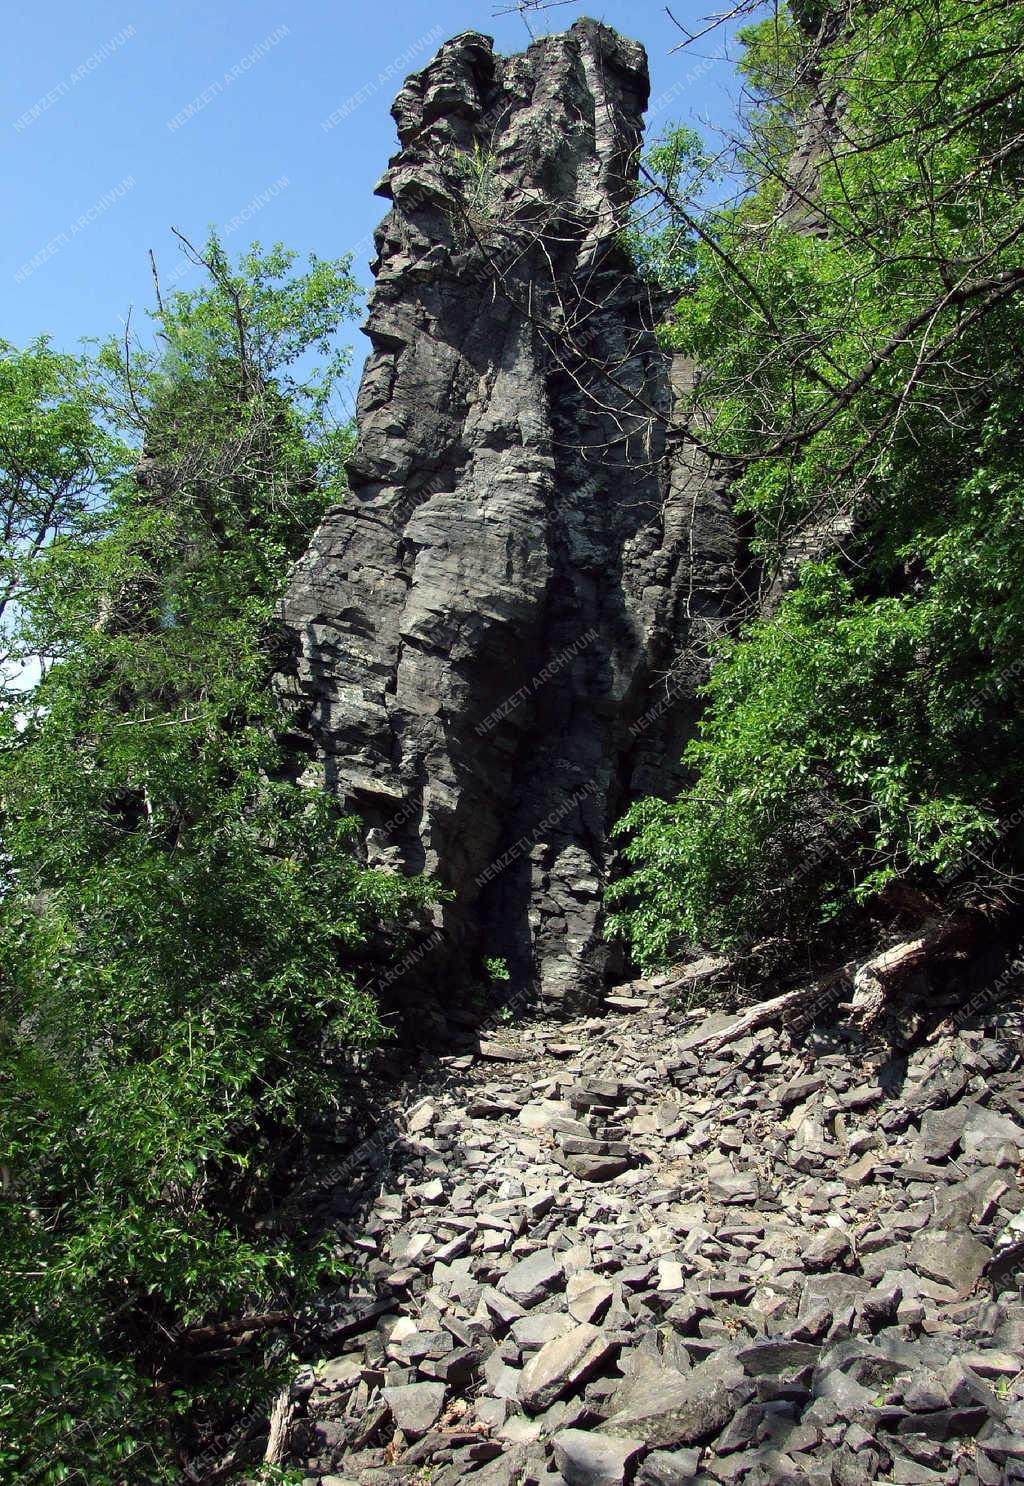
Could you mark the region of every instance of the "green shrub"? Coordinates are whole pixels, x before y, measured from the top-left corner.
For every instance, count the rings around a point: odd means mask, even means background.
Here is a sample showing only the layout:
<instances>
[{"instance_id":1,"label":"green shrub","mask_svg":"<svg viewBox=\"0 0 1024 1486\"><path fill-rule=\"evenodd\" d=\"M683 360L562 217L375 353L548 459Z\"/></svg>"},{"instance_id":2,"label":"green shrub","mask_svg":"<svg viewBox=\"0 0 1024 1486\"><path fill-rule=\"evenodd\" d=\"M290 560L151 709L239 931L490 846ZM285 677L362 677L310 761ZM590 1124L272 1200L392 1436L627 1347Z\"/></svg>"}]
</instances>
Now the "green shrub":
<instances>
[{"instance_id":1,"label":"green shrub","mask_svg":"<svg viewBox=\"0 0 1024 1486\"><path fill-rule=\"evenodd\" d=\"M1024 12L1018 7L971 9L949 0L887 0L847 5L832 41L819 48L784 13L744 32L748 94L737 158L743 186L724 206L663 208L686 248L678 260L693 280L663 332L666 343L698 361L695 422L732 471L735 505L750 535L761 599L800 551L813 559L798 587L765 619L739 613L734 638L715 659L701 735L686 752L694 783L677 801L640 800L621 822L629 875L612 889L613 924L645 964L668 960L692 943L745 946L766 935L814 936L900 880L930 891L970 874L997 891L1015 890L1024 733L1020 653L1024 635L1024 453L1021 448L1024 228L1019 142L1024 124ZM809 98L840 122L828 145L795 184L788 163Z\"/></svg>"}]
</instances>

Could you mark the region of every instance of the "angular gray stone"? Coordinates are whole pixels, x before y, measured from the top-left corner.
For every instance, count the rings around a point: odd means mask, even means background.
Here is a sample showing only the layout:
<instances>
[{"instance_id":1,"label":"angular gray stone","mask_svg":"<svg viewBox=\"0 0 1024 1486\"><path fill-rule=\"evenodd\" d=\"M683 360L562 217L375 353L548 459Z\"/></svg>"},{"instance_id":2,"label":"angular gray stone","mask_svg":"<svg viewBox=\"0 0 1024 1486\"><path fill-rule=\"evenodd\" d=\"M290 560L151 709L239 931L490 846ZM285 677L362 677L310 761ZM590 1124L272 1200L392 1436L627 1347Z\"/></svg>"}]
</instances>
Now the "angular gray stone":
<instances>
[{"instance_id":1,"label":"angular gray stone","mask_svg":"<svg viewBox=\"0 0 1024 1486\"><path fill-rule=\"evenodd\" d=\"M910 1249L910 1263L920 1274L951 1287L962 1295L967 1295L974 1288L991 1256L991 1249L969 1234L935 1230L926 1230L915 1236Z\"/></svg>"},{"instance_id":2,"label":"angular gray stone","mask_svg":"<svg viewBox=\"0 0 1024 1486\"><path fill-rule=\"evenodd\" d=\"M872 1282L879 1281L886 1272L899 1271L907 1265L908 1251L907 1245L900 1243L894 1243L883 1248L874 1249L861 1255L861 1268L864 1278Z\"/></svg>"},{"instance_id":3,"label":"angular gray stone","mask_svg":"<svg viewBox=\"0 0 1024 1486\"><path fill-rule=\"evenodd\" d=\"M753 1204L760 1197L760 1186L757 1176L752 1173L737 1173L714 1178L709 1184L712 1197L725 1204Z\"/></svg>"},{"instance_id":4,"label":"angular gray stone","mask_svg":"<svg viewBox=\"0 0 1024 1486\"><path fill-rule=\"evenodd\" d=\"M847 1258L852 1250L849 1237L841 1228L827 1227L815 1234L808 1244L802 1256L805 1269L812 1271L826 1271L840 1266Z\"/></svg>"},{"instance_id":5,"label":"angular gray stone","mask_svg":"<svg viewBox=\"0 0 1024 1486\"><path fill-rule=\"evenodd\" d=\"M644 1461L636 1478L637 1486L691 1486L699 1467L699 1451L692 1449L684 1449L677 1451L653 1451Z\"/></svg>"},{"instance_id":6,"label":"angular gray stone","mask_svg":"<svg viewBox=\"0 0 1024 1486\"><path fill-rule=\"evenodd\" d=\"M992 1415L1002 1419L1005 1415L1005 1408L988 1383L975 1374L965 1363L962 1357L952 1356L943 1371L941 1381L948 1394L950 1404L955 1407L982 1406Z\"/></svg>"},{"instance_id":7,"label":"angular gray stone","mask_svg":"<svg viewBox=\"0 0 1024 1486\"><path fill-rule=\"evenodd\" d=\"M955 1230L991 1221L1000 1201L1010 1188L1012 1178L1009 1174L987 1166L975 1172L964 1182L950 1183L936 1192L933 1201L935 1223L938 1227Z\"/></svg>"},{"instance_id":8,"label":"angular gray stone","mask_svg":"<svg viewBox=\"0 0 1024 1486\"><path fill-rule=\"evenodd\" d=\"M947 1109L927 1111L922 1119L919 1134L915 1144L916 1153L925 1159L935 1161L942 1160L954 1152L960 1143L968 1112L962 1105Z\"/></svg>"},{"instance_id":9,"label":"angular gray stone","mask_svg":"<svg viewBox=\"0 0 1024 1486\"><path fill-rule=\"evenodd\" d=\"M948 1481L948 1474L933 1469L905 1456L895 1454L889 1477L895 1486L932 1486L945 1486Z\"/></svg>"},{"instance_id":10,"label":"angular gray stone","mask_svg":"<svg viewBox=\"0 0 1024 1486\"><path fill-rule=\"evenodd\" d=\"M838 1317L845 1309L852 1311L859 1297L872 1289L870 1282L859 1276L837 1271L809 1276L804 1282L800 1304L800 1314L802 1318L818 1312L823 1304L831 1311L833 1317Z\"/></svg>"},{"instance_id":11,"label":"angular gray stone","mask_svg":"<svg viewBox=\"0 0 1024 1486\"><path fill-rule=\"evenodd\" d=\"M901 1389L904 1406L914 1412L925 1412L948 1408L950 1400L946 1391L937 1377L926 1369L921 1369L905 1382Z\"/></svg>"},{"instance_id":12,"label":"angular gray stone","mask_svg":"<svg viewBox=\"0 0 1024 1486\"><path fill-rule=\"evenodd\" d=\"M633 1465L646 1448L643 1439L592 1433L577 1429L566 1429L553 1436L552 1445L555 1461L562 1476L569 1486L622 1486L632 1472Z\"/></svg>"},{"instance_id":13,"label":"angular gray stone","mask_svg":"<svg viewBox=\"0 0 1024 1486\"><path fill-rule=\"evenodd\" d=\"M554 1159L567 1170L584 1180L595 1182L603 1182L612 1180L630 1168L630 1160L626 1157L603 1155L568 1154L555 1151Z\"/></svg>"},{"instance_id":14,"label":"angular gray stone","mask_svg":"<svg viewBox=\"0 0 1024 1486\"><path fill-rule=\"evenodd\" d=\"M522 1374L521 1370L511 1366L501 1358L500 1353L494 1352L487 1360L484 1367L484 1375L491 1392L499 1399L513 1400L517 1397Z\"/></svg>"},{"instance_id":15,"label":"angular gray stone","mask_svg":"<svg viewBox=\"0 0 1024 1486\"><path fill-rule=\"evenodd\" d=\"M997 1380L1013 1378L1023 1370L1024 1363L1018 1355L995 1349L980 1351L967 1351L960 1355L960 1362L981 1378Z\"/></svg>"},{"instance_id":16,"label":"angular gray stone","mask_svg":"<svg viewBox=\"0 0 1024 1486\"><path fill-rule=\"evenodd\" d=\"M590 1109L604 1105L614 1105L623 1102L625 1096L622 1087L616 1080L589 1079L585 1082L567 1087L565 1096L572 1107L579 1109Z\"/></svg>"},{"instance_id":17,"label":"angular gray stone","mask_svg":"<svg viewBox=\"0 0 1024 1486\"><path fill-rule=\"evenodd\" d=\"M440 1359L426 1361L420 1364L420 1372L434 1378L452 1388L463 1389L478 1375L483 1359L483 1353L481 1347L460 1347Z\"/></svg>"},{"instance_id":18,"label":"angular gray stone","mask_svg":"<svg viewBox=\"0 0 1024 1486\"><path fill-rule=\"evenodd\" d=\"M528 1456L528 1447L521 1444L513 1443L498 1456L488 1462L473 1473L474 1486L517 1486L522 1481Z\"/></svg>"},{"instance_id":19,"label":"angular gray stone","mask_svg":"<svg viewBox=\"0 0 1024 1486\"><path fill-rule=\"evenodd\" d=\"M521 1375L518 1397L528 1412L538 1413L546 1409L559 1398L579 1388L594 1375L618 1349L618 1343L590 1323L581 1323L564 1335L548 1342L528 1362Z\"/></svg>"},{"instance_id":20,"label":"angular gray stone","mask_svg":"<svg viewBox=\"0 0 1024 1486\"><path fill-rule=\"evenodd\" d=\"M620 1369L626 1374L625 1379L617 1384L611 1396L610 1407L617 1413L626 1413L643 1407L652 1396L663 1391L670 1391L690 1369L688 1365L683 1368L675 1368L663 1358L640 1350L620 1357Z\"/></svg>"},{"instance_id":21,"label":"angular gray stone","mask_svg":"<svg viewBox=\"0 0 1024 1486\"><path fill-rule=\"evenodd\" d=\"M818 1398L831 1401L843 1417L850 1418L870 1405L874 1397L872 1389L858 1383L844 1372L837 1370L827 1371L823 1370L815 1377L815 1393Z\"/></svg>"},{"instance_id":22,"label":"angular gray stone","mask_svg":"<svg viewBox=\"0 0 1024 1486\"><path fill-rule=\"evenodd\" d=\"M865 1326L871 1331L896 1323L902 1299L902 1286L890 1276L886 1276L871 1292L861 1297L858 1302L858 1315Z\"/></svg>"},{"instance_id":23,"label":"angular gray stone","mask_svg":"<svg viewBox=\"0 0 1024 1486\"><path fill-rule=\"evenodd\" d=\"M517 1046L488 1039L482 1039L479 1045L479 1055L483 1058L490 1061L518 1063L530 1061L533 1055L528 1049Z\"/></svg>"},{"instance_id":24,"label":"angular gray stone","mask_svg":"<svg viewBox=\"0 0 1024 1486\"><path fill-rule=\"evenodd\" d=\"M606 1313L615 1294L614 1287L600 1276L588 1271L581 1271L569 1277L566 1288L566 1294L569 1313L578 1322L599 1323Z\"/></svg>"},{"instance_id":25,"label":"angular gray stone","mask_svg":"<svg viewBox=\"0 0 1024 1486\"><path fill-rule=\"evenodd\" d=\"M535 1252L519 1262L499 1281L498 1288L527 1310L540 1303L547 1295L564 1285L564 1266L549 1249L542 1249Z\"/></svg>"},{"instance_id":26,"label":"angular gray stone","mask_svg":"<svg viewBox=\"0 0 1024 1486\"><path fill-rule=\"evenodd\" d=\"M353 1354L348 1354L341 1357L327 1361L315 1375L318 1387L329 1391L343 1389L357 1381L361 1373L362 1365L361 1358Z\"/></svg>"},{"instance_id":27,"label":"angular gray stone","mask_svg":"<svg viewBox=\"0 0 1024 1486\"><path fill-rule=\"evenodd\" d=\"M492 1316L500 1325L507 1326L525 1314L525 1308L512 1298L491 1287L487 1287L480 1293L480 1308L477 1313Z\"/></svg>"},{"instance_id":28,"label":"angular gray stone","mask_svg":"<svg viewBox=\"0 0 1024 1486\"><path fill-rule=\"evenodd\" d=\"M443 1383L424 1382L384 1388L383 1395L397 1427L410 1438L417 1439L428 1431L439 1417L444 1404L446 1389Z\"/></svg>"},{"instance_id":29,"label":"angular gray stone","mask_svg":"<svg viewBox=\"0 0 1024 1486\"><path fill-rule=\"evenodd\" d=\"M1024 1129L1010 1118L984 1106L977 1106L970 1110L964 1124L962 1142L965 1153L975 1150L986 1141L1006 1141L1018 1147L1024 1147Z\"/></svg>"},{"instance_id":30,"label":"angular gray stone","mask_svg":"<svg viewBox=\"0 0 1024 1486\"><path fill-rule=\"evenodd\" d=\"M1002 1428L998 1428L984 1437L984 1447L986 1452L999 1462L1024 1462L1024 1432Z\"/></svg>"},{"instance_id":31,"label":"angular gray stone","mask_svg":"<svg viewBox=\"0 0 1024 1486\"><path fill-rule=\"evenodd\" d=\"M752 1376L772 1375L805 1367L816 1362L821 1354L821 1347L803 1342L779 1340L759 1342L741 1348L736 1355L746 1372Z\"/></svg>"},{"instance_id":32,"label":"angular gray stone","mask_svg":"<svg viewBox=\"0 0 1024 1486\"><path fill-rule=\"evenodd\" d=\"M587 1318L574 1318L570 1315L532 1312L512 1323L511 1335L524 1352L537 1351L548 1342L567 1333L574 1326L574 1321Z\"/></svg>"},{"instance_id":33,"label":"angular gray stone","mask_svg":"<svg viewBox=\"0 0 1024 1486\"><path fill-rule=\"evenodd\" d=\"M614 1413L601 1427L601 1432L640 1436L655 1448L701 1443L719 1432L737 1410L737 1403L731 1392L742 1384L744 1376L742 1365L732 1355L720 1354L710 1358L688 1373L669 1376L647 1387L645 1397Z\"/></svg>"}]
</instances>

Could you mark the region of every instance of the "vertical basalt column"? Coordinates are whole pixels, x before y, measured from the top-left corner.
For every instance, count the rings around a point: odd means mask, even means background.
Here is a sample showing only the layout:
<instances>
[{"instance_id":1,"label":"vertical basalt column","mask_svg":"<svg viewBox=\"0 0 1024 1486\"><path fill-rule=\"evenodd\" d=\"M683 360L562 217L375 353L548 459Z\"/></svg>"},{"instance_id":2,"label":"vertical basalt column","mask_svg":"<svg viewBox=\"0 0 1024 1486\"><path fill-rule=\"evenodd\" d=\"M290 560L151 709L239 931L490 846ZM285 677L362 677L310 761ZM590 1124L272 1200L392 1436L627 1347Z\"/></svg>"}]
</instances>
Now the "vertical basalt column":
<instances>
[{"instance_id":1,"label":"vertical basalt column","mask_svg":"<svg viewBox=\"0 0 1024 1486\"><path fill-rule=\"evenodd\" d=\"M368 860L435 874L455 892L430 972L436 984L472 981L485 955L507 958L518 983L533 985L546 1000L580 1004L600 990L611 967L601 931L601 898L612 858L607 829L637 791L678 786L678 754L694 713L692 691L665 677L690 642L694 616L719 613L731 580L732 526L722 489L672 426L672 366L655 341L651 303L619 241L635 178L649 83L643 48L588 20L509 58L497 57L487 36L458 36L402 88L393 108L401 144L377 190L393 203L376 236L375 284L365 329L372 345L357 401L358 437L345 504L329 513L293 574L281 610L298 658L277 683L327 787L365 821Z\"/></svg>"}]
</instances>

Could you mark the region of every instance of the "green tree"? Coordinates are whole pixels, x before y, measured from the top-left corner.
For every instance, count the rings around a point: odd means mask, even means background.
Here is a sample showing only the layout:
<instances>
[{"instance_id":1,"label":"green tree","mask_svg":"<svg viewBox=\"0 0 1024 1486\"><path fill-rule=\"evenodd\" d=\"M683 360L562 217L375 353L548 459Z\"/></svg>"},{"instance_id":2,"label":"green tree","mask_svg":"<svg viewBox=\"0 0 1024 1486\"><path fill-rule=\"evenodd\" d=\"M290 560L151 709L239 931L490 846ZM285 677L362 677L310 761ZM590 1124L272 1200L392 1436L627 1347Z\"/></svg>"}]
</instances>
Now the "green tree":
<instances>
[{"instance_id":1,"label":"green tree","mask_svg":"<svg viewBox=\"0 0 1024 1486\"><path fill-rule=\"evenodd\" d=\"M932 894L969 875L1000 891L1016 890L1017 835L1003 825L1022 805L1018 765L1024 743L1019 657L1024 636L1024 460L1020 444L1024 266L1024 11L1005 3L972 9L948 0L840 0L773 16L744 32L748 92L734 155L742 186L734 200L701 213L656 180L663 206L695 241L696 275L664 330L665 341L701 364L694 425L732 474L736 507L752 535L754 602L716 661L702 735L687 753L695 783L677 802L641 801L623 822L630 873L612 894L617 926L644 960L668 959L690 941L743 945L772 932L814 936L841 915L878 902L897 880Z\"/></svg>"},{"instance_id":2,"label":"green tree","mask_svg":"<svg viewBox=\"0 0 1024 1486\"><path fill-rule=\"evenodd\" d=\"M179 1412L201 1433L207 1391L172 1390L182 1327L261 1313L291 1311L330 1265L329 1253L271 1220L274 1178L299 1147L309 1120L336 1108L338 1076L355 1048L382 1035L376 1004L361 987L355 963L368 934L398 936L433 895L426 882L363 869L329 797L291 782L270 680L275 658L274 606L290 564L339 490L339 460L348 435L331 420L335 327L354 312L356 292L344 260L296 272L291 253L255 249L233 267L214 238L196 255L209 271L205 288L172 297L157 316L158 347L106 346L81 378L63 361L69 394L44 379L24 392L24 426L47 432L34 467L18 451L14 403L12 445L30 495L39 496L36 469L63 473L71 516L35 545L17 596L19 647L51 660L37 687L8 718L0 758L0 806L7 889L0 910L0 1115L5 1143L2 1272L8 1314L1 1333L0 1470L9 1480L159 1481L174 1474L169 1422Z\"/></svg>"},{"instance_id":3,"label":"green tree","mask_svg":"<svg viewBox=\"0 0 1024 1486\"><path fill-rule=\"evenodd\" d=\"M127 453L122 443L98 425L94 417L93 389L79 359L55 352L43 339L21 351L0 341L0 676L11 682L29 658L19 640L20 597L35 586L39 568L55 544L81 540L92 530L106 489L125 464Z\"/></svg>"}]
</instances>

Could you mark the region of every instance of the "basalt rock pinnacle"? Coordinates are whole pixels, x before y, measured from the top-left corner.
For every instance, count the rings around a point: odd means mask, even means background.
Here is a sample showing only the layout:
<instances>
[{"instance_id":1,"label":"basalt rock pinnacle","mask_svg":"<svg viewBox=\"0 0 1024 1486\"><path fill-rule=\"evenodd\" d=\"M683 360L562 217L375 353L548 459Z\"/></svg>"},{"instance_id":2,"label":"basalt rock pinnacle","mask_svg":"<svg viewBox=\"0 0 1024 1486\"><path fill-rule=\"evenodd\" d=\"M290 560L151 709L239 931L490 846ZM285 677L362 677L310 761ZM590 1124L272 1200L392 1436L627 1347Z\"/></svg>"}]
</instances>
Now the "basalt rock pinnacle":
<instances>
[{"instance_id":1,"label":"basalt rock pinnacle","mask_svg":"<svg viewBox=\"0 0 1024 1486\"><path fill-rule=\"evenodd\" d=\"M454 891L432 975L468 978L485 955L501 957L548 1001L580 1001L600 988L611 968L601 929L601 896L613 857L608 828L636 794L678 788L678 758L695 716L692 672L676 661L694 653L695 628L714 626L728 607L735 539L725 493L672 421L674 382L688 373L657 347L654 308L620 241L635 176L649 81L642 47L587 19L513 57L497 57L487 36L461 34L404 85L393 107L401 144L377 190L393 203L376 235L375 285L365 328L373 347L357 399L358 436L345 504L329 513L291 578L281 613L295 640L296 660L277 681L327 787L364 820L370 861L434 873Z\"/></svg>"}]
</instances>

